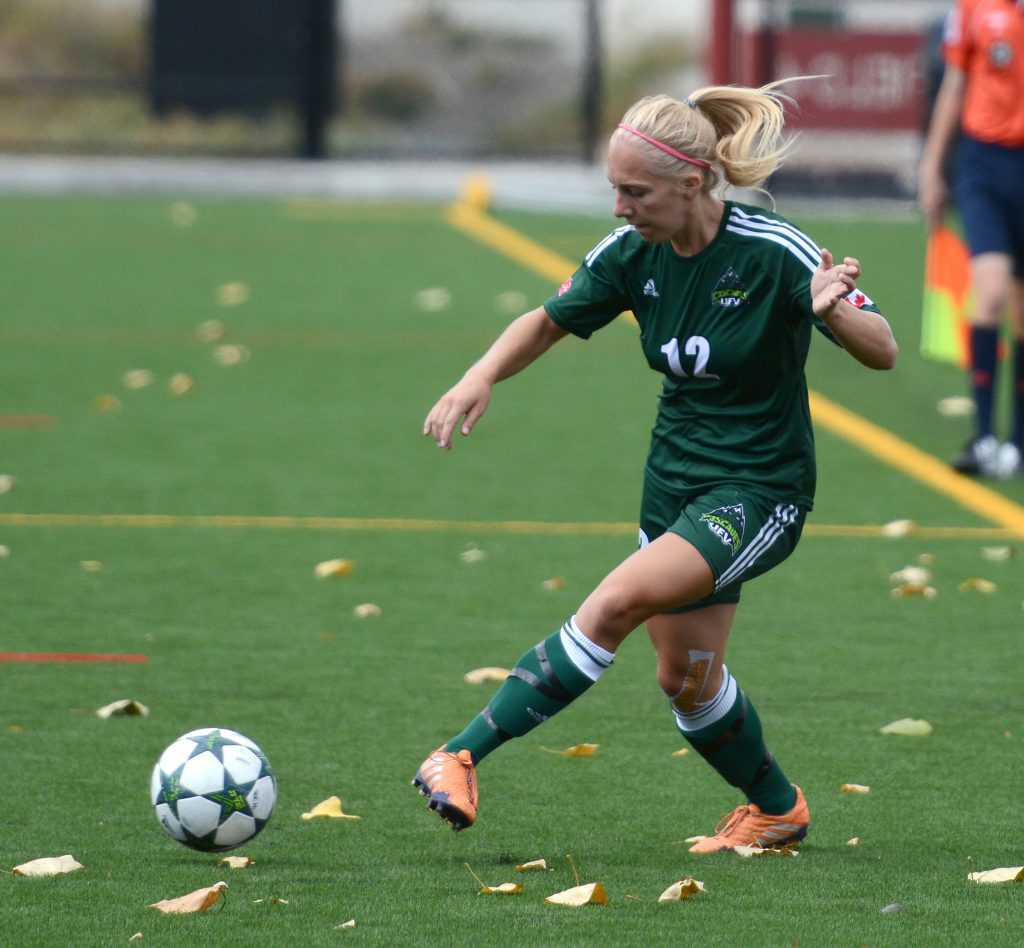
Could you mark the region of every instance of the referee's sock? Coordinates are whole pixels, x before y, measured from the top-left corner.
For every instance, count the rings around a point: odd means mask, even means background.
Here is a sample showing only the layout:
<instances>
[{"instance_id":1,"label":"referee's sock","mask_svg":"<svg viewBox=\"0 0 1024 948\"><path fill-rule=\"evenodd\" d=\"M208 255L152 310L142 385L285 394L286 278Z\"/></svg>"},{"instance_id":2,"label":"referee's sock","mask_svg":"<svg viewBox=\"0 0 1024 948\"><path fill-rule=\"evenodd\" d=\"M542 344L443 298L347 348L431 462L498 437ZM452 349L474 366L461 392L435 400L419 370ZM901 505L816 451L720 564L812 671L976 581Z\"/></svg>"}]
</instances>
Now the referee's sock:
<instances>
[{"instance_id":1,"label":"referee's sock","mask_svg":"<svg viewBox=\"0 0 1024 948\"><path fill-rule=\"evenodd\" d=\"M519 660L490 702L464 730L445 745L445 750L452 752L469 749L476 763L509 739L522 736L561 710L591 687L613 662L614 655L591 641L578 629L574 615L562 628L526 652Z\"/></svg>"},{"instance_id":2,"label":"referee's sock","mask_svg":"<svg viewBox=\"0 0 1024 948\"><path fill-rule=\"evenodd\" d=\"M796 791L779 766L764 742L760 720L754 706L738 686L727 668L723 666L723 683L715 697L692 712L682 712L673 706L677 727L692 746L729 784L741 790L749 802L755 804L765 813L782 814L792 809L796 801Z\"/></svg>"},{"instance_id":3,"label":"referee's sock","mask_svg":"<svg viewBox=\"0 0 1024 948\"><path fill-rule=\"evenodd\" d=\"M970 355L970 377L972 392L976 407L976 433L979 438L993 434L994 390L997 367L999 330L995 327L972 325L970 329L969 341Z\"/></svg>"}]
</instances>

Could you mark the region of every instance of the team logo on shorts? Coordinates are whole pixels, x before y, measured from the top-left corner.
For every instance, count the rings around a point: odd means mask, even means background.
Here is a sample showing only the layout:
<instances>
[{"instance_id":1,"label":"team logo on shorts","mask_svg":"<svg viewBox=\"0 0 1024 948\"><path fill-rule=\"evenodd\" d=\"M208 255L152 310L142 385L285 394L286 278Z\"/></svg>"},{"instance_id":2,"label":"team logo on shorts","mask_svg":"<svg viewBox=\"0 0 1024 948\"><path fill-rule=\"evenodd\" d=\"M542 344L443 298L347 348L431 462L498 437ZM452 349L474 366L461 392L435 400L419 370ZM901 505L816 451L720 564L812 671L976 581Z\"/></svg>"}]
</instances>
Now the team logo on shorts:
<instances>
[{"instance_id":1,"label":"team logo on shorts","mask_svg":"<svg viewBox=\"0 0 1024 948\"><path fill-rule=\"evenodd\" d=\"M745 515L742 503L718 508L702 515L700 519L705 523L710 531L721 540L724 545L730 547L733 555L737 552L742 543L745 521Z\"/></svg>"},{"instance_id":2,"label":"team logo on shorts","mask_svg":"<svg viewBox=\"0 0 1024 948\"><path fill-rule=\"evenodd\" d=\"M734 269L730 267L725 274L721 277L711 295L711 303L728 308L736 308L749 300L749 293Z\"/></svg>"}]
</instances>

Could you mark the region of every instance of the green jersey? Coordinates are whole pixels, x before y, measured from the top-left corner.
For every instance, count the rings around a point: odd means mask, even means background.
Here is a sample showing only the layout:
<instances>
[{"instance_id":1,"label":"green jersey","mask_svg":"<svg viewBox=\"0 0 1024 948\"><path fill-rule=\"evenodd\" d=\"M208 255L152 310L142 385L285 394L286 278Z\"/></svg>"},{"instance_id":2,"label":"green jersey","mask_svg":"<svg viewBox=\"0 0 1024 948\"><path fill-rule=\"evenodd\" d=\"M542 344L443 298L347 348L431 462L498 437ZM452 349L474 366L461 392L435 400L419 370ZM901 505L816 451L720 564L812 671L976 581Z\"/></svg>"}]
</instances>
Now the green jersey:
<instances>
[{"instance_id":1,"label":"green jersey","mask_svg":"<svg viewBox=\"0 0 1024 948\"><path fill-rule=\"evenodd\" d=\"M831 334L811 309L810 278L820 262L820 248L798 228L774 213L727 201L719 230L709 245L691 257L678 256L669 243L649 244L630 226L620 227L603 239L586 257L583 264L544 307L548 314L562 328L584 339L628 309L635 315L645 356L651 368L665 376L647 462L646 476L683 495L695 495L724 483L744 485L778 499L787 499L811 508L816 480L813 437L804 368L814 325L832 340ZM864 293L857 289L846 298L858 308L879 311Z\"/></svg>"}]
</instances>

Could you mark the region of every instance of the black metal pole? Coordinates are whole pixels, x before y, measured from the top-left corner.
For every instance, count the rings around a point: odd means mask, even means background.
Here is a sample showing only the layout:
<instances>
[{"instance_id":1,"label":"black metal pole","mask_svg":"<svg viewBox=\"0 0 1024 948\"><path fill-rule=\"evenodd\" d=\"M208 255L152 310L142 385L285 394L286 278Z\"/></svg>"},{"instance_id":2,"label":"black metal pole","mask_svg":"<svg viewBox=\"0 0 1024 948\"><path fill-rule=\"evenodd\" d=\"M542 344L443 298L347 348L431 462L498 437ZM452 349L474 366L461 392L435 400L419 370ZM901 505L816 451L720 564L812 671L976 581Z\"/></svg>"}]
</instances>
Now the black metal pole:
<instances>
[{"instance_id":1,"label":"black metal pole","mask_svg":"<svg viewBox=\"0 0 1024 948\"><path fill-rule=\"evenodd\" d=\"M327 138L327 124L334 107L334 77L336 61L336 8L338 0L309 0L305 27L306 37L305 47L307 52L305 67L303 105L303 138L301 146L301 157L313 160L325 159L328 155Z\"/></svg>"},{"instance_id":2,"label":"black metal pole","mask_svg":"<svg viewBox=\"0 0 1024 948\"><path fill-rule=\"evenodd\" d=\"M602 59L600 17L600 0L584 0L584 27L583 32L585 44L582 83L581 108L581 119L582 157L586 163L591 164L595 161L601 130L602 82Z\"/></svg>"}]
</instances>

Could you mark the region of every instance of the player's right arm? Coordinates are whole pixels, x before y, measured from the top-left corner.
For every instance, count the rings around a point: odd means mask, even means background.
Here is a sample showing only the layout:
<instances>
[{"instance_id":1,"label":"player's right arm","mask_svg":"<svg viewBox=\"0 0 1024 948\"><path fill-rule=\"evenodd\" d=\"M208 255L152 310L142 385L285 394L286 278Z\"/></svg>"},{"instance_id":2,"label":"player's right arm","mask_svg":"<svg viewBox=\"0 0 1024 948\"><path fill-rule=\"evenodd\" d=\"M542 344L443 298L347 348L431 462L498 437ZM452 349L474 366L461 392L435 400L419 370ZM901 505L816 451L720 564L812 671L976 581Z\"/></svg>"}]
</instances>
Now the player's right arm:
<instances>
[{"instance_id":1,"label":"player's right arm","mask_svg":"<svg viewBox=\"0 0 1024 948\"><path fill-rule=\"evenodd\" d=\"M934 107L923 151L919 174L919 203L929 229L933 231L940 225L948 202L948 186L943 173L946 157L959 130L966 89L966 74L954 65L947 64Z\"/></svg>"},{"instance_id":2,"label":"player's right arm","mask_svg":"<svg viewBox=\"0 0 1024 948\"><path fill-rule=\"evenodd\" d=\"M521 316L511 323L495 341L481 359L472 365L459 382L448 391L432 408L424 421L423 434L434 439L439 448L450 449L452 434L458 425L463 436L468 436L488 405L492 388L495 384L520 372L542 355L555 343L568 334L553 321L542 306Z\"/></svg>"}]
</instances>

